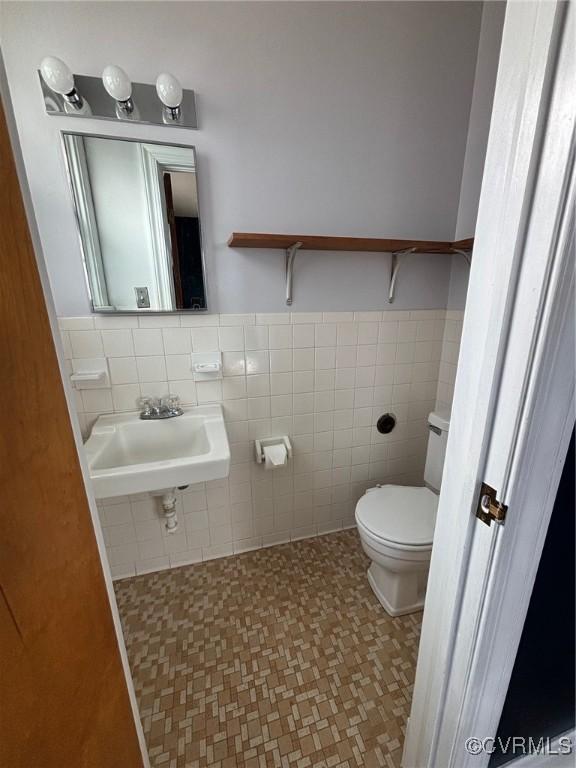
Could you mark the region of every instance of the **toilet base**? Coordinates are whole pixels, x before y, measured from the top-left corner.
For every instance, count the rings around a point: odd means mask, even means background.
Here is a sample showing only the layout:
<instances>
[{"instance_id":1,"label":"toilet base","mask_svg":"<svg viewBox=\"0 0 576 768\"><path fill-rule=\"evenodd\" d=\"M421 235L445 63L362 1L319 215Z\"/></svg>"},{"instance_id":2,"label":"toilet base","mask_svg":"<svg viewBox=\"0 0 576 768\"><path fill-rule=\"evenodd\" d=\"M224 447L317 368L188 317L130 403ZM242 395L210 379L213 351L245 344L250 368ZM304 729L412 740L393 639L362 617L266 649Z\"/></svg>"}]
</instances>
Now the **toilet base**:
<instances>
[{"instance_id":1,"label":"toilet base","mask_svg":"<svg viewBox=\"0 0 576 768\"><path fill-rule=\"evenodd\" d=\"M376 597L387 613L392 617L408 614L422 610L424 606L427 576L427 572L403 573L394 573L373 562L367 572L368 581Z\"/></svg>"}]
</instances>

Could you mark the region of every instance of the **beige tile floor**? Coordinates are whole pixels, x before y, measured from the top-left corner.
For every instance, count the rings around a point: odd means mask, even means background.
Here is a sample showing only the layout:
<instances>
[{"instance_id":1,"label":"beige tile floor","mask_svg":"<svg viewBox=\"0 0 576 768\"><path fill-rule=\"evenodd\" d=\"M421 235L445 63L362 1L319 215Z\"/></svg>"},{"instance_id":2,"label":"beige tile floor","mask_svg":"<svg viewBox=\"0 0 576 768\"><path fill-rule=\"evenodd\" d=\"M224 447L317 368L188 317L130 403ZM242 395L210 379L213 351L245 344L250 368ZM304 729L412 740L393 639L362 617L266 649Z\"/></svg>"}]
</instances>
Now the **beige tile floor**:
<instances>
[{"instance_id":1,"label":"beige tile floor","mask_svg":"<svg viewBox=\"0 0 576 768\"><path fill-rule=\"evenodd\" d=\"M365 574L368 563L354 530L334 534L116 582L116 592L145 733L153 768L225 768L274 766L304 768L399 766L403 736L410 704L419 637L421 613L393 619L385 613L370 590Z\"/></svg>"}]
</instances>

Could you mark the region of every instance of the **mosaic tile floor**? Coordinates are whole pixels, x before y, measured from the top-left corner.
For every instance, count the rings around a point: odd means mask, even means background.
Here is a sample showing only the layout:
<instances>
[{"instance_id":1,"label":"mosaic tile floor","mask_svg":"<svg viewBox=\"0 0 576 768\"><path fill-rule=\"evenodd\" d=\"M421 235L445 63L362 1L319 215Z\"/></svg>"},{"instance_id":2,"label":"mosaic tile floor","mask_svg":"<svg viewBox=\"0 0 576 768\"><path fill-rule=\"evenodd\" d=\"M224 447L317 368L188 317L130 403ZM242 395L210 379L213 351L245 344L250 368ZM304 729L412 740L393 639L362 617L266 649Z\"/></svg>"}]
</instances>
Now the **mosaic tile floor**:
<instances>
[{"instance_id":1,"label":"mosaic tile floor","mask_svg":"<svg viewBox=\"0 0 576 768\"><path fill-rule=\"evenodd\" d=\"M365 574L368 563L354 530L333 534L116 582L116 591L152 766L156 768L262 768L269 766L304 768L399 766L415 668L421 613L393 619L385 613L370 590Z\"/></svg>"}]
</instances>

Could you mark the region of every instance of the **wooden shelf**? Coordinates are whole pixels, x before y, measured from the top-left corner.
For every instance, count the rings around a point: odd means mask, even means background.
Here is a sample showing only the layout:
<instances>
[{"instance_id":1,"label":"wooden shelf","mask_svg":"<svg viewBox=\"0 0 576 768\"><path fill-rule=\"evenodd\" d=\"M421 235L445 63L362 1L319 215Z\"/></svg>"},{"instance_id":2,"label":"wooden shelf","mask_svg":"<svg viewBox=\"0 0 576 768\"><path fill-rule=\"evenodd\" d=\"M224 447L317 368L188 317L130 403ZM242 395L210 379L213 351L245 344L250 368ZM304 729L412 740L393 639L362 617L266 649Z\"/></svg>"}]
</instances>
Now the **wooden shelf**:
<instances>
[{"instance_id":1,"label":"wooden shelf","mask_svg":"<svg viewBox=\"0 0 576 768\"><path fill-rule=\"evenodd\" d=\"M473 243L473 238L454 242L443 241L407 240L403 239L387 238L338 237L306 235L245 233L234 232L229 239L228 246L236 248L251 248L280 249L287 250L297 242L301 243L300 250L368 252L384 252L391 253L415 249L415 252L426 253L451 253L456 249L467 251L472 249Z\"/></svg>"},{"instance_id":2,"label":"wooden shelf","mask_svg":"<svg viewBox=\"0 0 576 768\"><path fill-rule=\"evenodd\" d=\"M470 264L470 254L474 242L473 238L457 241L433 241L384 238L339 237L305 235L246 233L233 233L228 241L228 247L258 249L281 249L285 251L286 257L285 269L286 275L286 303L289 307L292 303L294 259L299 250L326 251L373 252L391 253L391 267L388 299L389 303L393 302L396 281L401 261L404 257L414 253L443 254L461 253Z\"/></svg>"}]
</instances>

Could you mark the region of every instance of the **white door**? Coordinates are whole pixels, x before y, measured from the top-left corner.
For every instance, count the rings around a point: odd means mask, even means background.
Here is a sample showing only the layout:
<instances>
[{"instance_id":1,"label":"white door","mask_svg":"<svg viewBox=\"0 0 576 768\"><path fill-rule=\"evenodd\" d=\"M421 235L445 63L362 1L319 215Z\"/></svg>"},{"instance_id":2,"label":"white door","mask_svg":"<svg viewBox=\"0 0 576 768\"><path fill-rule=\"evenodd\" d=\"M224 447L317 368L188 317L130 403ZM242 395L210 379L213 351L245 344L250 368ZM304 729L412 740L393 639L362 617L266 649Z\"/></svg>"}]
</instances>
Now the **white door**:
<instances>
[{"instance_id":1,"label":"white door","mask_svg":"<svg viewBox=\"0 0 576 768\"><path fill-rule=\"evenodd\" d=\"M404 768L482 768L488 764L488 751L476 755L466 750L466 739L494 737L497 729L574 420L574 130L576 122L575 6L545 0L537 2L510 2L507 7L481 197L453 409L423 624L414 694L403 758ZM487 525L475 516L481 482L489 483L508 509L504 523Z\"/></svg>"}]
</instances>

